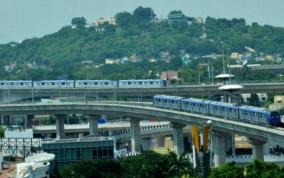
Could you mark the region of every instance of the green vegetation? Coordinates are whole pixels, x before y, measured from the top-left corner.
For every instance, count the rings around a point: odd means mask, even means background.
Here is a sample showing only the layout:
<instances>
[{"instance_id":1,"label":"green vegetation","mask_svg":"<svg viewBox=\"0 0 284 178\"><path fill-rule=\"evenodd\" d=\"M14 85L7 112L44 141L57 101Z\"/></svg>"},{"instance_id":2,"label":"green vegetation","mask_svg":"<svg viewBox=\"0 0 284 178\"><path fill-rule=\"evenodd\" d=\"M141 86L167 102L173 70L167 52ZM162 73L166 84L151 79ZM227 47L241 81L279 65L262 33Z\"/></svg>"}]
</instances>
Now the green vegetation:
<instances>
[{"instance_id":1,"label":"green vegetation","mask_svg":"<svg viewBox=\"0 0 284 178\"><path fill-rule=\"evenodd\" d=\"M280 167L274 164L266 164L262 162L258 161L254 161L253 163L247 166L243 167L238 166L234 163L229 163L214 169L211 172L209 178L280 178L284 177L284 168L280 168Z\"/></svg>"},{"instance_id":2,"label":"green vegetation","mask_svg":"<svg viewBox=\"0 0 284 178\"><path fill-rule=\"evenodd\" d=\"M163 155L153 152L146 151L141 155L127 157L116 160L106 160L86 161L82 161L73 165L64 167L59 170L59 176L63 178L90 178L94 177L99 178L170 178L198 178L196 170L194 170L189 160L182 156L178 158L173 152L166 155ZM211 169L208 178L213 178L280 178L284 177L284 169L274 164L268 164L259 161L255 161L247 166L238 166L234 162L225 164L217 168Z\"/></svg>"},{"instance_id":3,"label":"green vegetation","mask_svg":"<svg viewBox=\"0 0 284 178\"><path fill-rule=\"evenodd\" d=\"M0 126L0 138L3 138L4 136L5 130L1 124Z\"/></svg>"},{"instance_id":4,"label":"green vegetation","mask_svg":"<svg viewBox=\"0 0 284 178\"><path fill-rule=\"evenodd\" d=\"M173 153L167 155L163 155L153 152L145 152L141 155L137 156L132 156L124 158L117 160L109 160L87 161L83 161L73 165L65 167L59 170L61 178L79 178L77 177L86 178L94 178L92 177L101 178L159 178L179 178L183 176L191 177L195 177L195 174L191 164L189 163L188 159L184 158L183 156L179 158Z\"/></svg>"},{"instance_id":5,"label":"green vegetation","mask_svg":"<svg viewBox=\"0 0 284 178\"><path fill-rule=\"evenodd\" d=\"M214 74L222 72L222 59L221 55L224 51L226 59L232 52L247 53L247 47L257 50L252 55L252 57L268 55L277 56L283 59L284 43L284 28L274 27L267 25L262 26L256 23L250 25L246 24L245 19L216 19L209 16L203 24L191 17L187 17L180 11L173 11L169 13L169 17L180 17L184 20L175 21L171 23L167 20L157 20L156 16L151 8L138 7L133 13L122 12L115 15L116 25L105 23L95 26L88 26L85 17L77 17L72 19L70 26L66 26L62 28L57 32L43 37L24 40L22 43L11 43L0 46L0 62L1 66L10 66L15 64L11 70L0 70L0 79L30 79L34 80L66 78L71 79L114 79L153 78L158 78L161 71L170 69L180 71L180 76L186 82L197 83L200 75L201 81L208 82L208 73L206 67L200 68L197 64L204 63L209 63L211 67L214 67ZM236 73L238 76L237 80L283 80L283 77L279 77L280 73L268 72L266 76L261 72L249 71L251 70L246 68ZM105 59L119 59L121 64L105 64ZM214 58L203 57L214 53L217 54ZM182 60L186 54L188 55L186 64ZM231 59L230 64L237 63ZM125 59L123 64L120 59ZM280 63L273 61L269 63Z\"/></svg>"}]
</instances>

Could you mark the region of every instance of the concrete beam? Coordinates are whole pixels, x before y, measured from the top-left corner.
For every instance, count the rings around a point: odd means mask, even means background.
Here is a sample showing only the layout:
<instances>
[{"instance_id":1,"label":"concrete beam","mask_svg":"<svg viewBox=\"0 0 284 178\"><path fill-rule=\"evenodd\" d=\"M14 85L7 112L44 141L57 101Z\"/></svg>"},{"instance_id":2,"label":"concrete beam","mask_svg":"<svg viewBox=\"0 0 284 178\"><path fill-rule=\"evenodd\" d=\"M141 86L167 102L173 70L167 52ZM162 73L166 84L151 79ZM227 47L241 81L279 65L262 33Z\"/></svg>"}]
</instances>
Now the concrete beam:
<instances>
[{"instance_id":1,"label":"concrete beam","mask_svg":"<svg viewBox=\"0 0 284 178\"><path fill-rule=\"evenodd\" d=\"M141 143L140 128L140 124L139 126L140 121L139 119L133 118L130 120L131 130L131 150L132 152L136 152L140 153L141 151Z\"/></svg>"},{"instance_id":2,"label":"concrete beam","mask_svg":"<svg viewBox=\"0 0 284 178\"><path fill-rule=\"evenodd\" d=\"M65 137L64 130L64 121L66 117L67 119L67 115L65 114L57 114L56 116L55 114L56 120L56 137L57 139L61 139Z\"/></svg>"},{"instance_id":3,"label":"concrete beam","mask_svg":"<svg viewBox=\"0 0 284 178\"><path fill-rule=\"evenodd\" d=\"M171 125L173 129L173 144L175 153L179 156L183 154L184 152L184 145L183 132L183 128L187 125L176 123L171 123Z\"/></svg>"},{"instance_id":4,"label":"concrete beam","mask_svg":"<svg viewBox=\"0 0 284 178\"><path fill-rule=\"evenodd\" d=\"M213 149L213 155L214 153L213 159L215 167L219 167L221 165L225 163L226 152L225 151L226 147L225 142L227 134L220 132L214 131L212 135Z\"/></svg>"}]
</instances>

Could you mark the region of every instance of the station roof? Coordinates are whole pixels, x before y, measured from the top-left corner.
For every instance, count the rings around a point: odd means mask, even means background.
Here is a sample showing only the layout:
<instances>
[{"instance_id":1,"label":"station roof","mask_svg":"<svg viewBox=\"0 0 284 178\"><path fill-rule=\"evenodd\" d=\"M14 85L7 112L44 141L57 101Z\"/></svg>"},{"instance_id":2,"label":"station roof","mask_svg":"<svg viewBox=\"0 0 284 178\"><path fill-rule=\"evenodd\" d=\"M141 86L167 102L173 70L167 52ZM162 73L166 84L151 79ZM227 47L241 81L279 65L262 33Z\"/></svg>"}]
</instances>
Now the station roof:
<instances>
[{"instance_id":1,"label":"station roof","mask_svg":"<svg viewBox=\"0 0 284 178\"><path fill-rule=\"evenodd\" d=\"M216 75L215 78L220 79L227 79L231 77L234 77L234 75L230 74L218 74L220 75Z\"/></svg>"},{"instance_id":2,"label":"station roof","mask_svg":"<svg viewBox=\"0 0 284 178\"><path fill-rule=\"evenodd\" d=\"M224 85L218 88L220 90L239 90L243 88L243 86L234 84L233 85L229 84L230 85Z\"/></svg>"}]
</instances>

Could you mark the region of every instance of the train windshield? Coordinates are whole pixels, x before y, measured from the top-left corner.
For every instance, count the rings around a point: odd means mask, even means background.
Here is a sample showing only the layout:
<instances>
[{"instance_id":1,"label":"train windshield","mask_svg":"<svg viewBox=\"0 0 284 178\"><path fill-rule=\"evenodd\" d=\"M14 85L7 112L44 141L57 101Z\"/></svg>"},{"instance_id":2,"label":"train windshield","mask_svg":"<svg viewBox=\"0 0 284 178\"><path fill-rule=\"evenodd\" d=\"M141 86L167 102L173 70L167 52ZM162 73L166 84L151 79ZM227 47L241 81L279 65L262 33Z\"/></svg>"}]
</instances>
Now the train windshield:
<instances>
[{"instance_id":1,"label":"train windshield","mask_svg":"<svg viewBox=\"0 0 284 178\"><path fill-rule=\"evenodd\" d=\"M271 111L271 115L272 117L276 117L280 116L280 113L276 111L272 112Z\"/></svg>"}]
</instances>

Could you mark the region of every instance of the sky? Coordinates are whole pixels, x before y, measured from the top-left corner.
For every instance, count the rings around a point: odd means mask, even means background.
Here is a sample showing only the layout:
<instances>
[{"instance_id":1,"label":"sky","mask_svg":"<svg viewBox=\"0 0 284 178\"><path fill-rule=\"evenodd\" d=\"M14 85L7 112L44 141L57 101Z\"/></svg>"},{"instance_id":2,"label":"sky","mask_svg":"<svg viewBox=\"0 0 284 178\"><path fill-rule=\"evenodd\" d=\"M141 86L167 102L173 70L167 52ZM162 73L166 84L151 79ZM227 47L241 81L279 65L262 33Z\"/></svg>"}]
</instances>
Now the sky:
<instances>
[{"instance_id":1,"label":"sky","mask_svg":"<svg viewBox=\"0 0 284 178\"><path fill-rule=\"evenodd\" d=\"M131 12L136 8L140 6L147 7L152 7L158 17L166 17L171 10L182 10L186 15L194 17L205 17L209 16L217 18L245 18L248 23L255 22L276 26L284 27L284 0L0 0L0 44L7 43L12 41L19 42L27 38L40 37L57 31L64 26L69 25L72 18L82 16L86 18L88 22L92 22L101 17L113 17L116 13L126 11Z\"/></svg>"}]
</instances>

